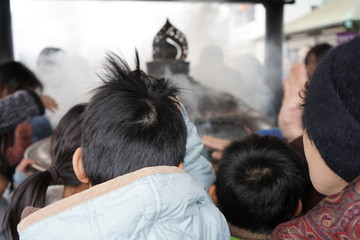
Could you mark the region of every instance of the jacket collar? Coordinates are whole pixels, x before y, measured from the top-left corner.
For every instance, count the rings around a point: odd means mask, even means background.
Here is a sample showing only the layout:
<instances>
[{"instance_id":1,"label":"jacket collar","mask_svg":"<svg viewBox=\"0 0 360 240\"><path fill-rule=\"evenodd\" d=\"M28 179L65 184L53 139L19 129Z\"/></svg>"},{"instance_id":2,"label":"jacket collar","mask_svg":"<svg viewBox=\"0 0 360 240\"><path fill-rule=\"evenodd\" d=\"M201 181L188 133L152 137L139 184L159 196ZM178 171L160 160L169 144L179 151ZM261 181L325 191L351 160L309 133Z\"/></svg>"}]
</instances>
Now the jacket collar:
<instances>
[{"instance_id":1,"label":"jacket collar","mask_svg":"<svg viewBox=\"0 0 360 240\"><path fill-rule=\"evenodd\" d=\"M118 177L101 184L99 184L89 189L69 197L50 205L43 208L31 214L26 217L19 223L18 228L19 233L23 231L32 225L38 222L57 214L65 211L88 201L94 199L131 184L143 178L148 177L154 175L172 173L184 173L186 172L177 167L165 166L158 166L156 167L149 167L138 170Z\"/></svg>"},{"instance_id":2,"label":"jacket collar","mask_svg":"<svg viewBox=\"0 0 360 240\"><path fill-rule=\"evenodd\" d=\"M271 235L262 234L256 233L251 232L241 228L239 228L235 226L230 223L228 223L231 235L232 236L242 240L267 240L271 239Z\"/></svg>"}]
</instances>

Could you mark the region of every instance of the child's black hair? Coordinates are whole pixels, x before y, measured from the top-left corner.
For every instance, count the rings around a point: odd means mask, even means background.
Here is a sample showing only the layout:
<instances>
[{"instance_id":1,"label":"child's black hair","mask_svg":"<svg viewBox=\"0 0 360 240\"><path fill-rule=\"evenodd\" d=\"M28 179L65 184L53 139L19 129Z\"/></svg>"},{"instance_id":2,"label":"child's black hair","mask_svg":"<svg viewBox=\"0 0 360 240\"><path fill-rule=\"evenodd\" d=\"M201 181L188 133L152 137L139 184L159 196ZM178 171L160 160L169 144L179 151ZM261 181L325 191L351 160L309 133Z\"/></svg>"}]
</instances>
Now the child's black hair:
<instances>
[{"instance_id":1,"label":"child's black hair","mask_svg":"<svg viewBox=\"0 0 360 240\"><path fill-rule=\"evenodd\" d=\"M11 166L10 166L8 162L2 154L0 151L0 177L1 177L9 181L11 181L12 180L13 170Z\"/></svg>"},{"instance_id":2,"label":"child's black hair","mask_svg":"<svg viewBox=\"0 0 360 240\"><path fill-rule=\"evenodd\" d=\"M297 208L298 202L304 191L307 181L306 168L300 156L283 141L273 136L259 136L254 134L246 137L239 141L235 141L226 148L218 169L216 184L216 191L219 207L227 220L233 225L254 233L266 234L270 234L277 225L283 222L290 220Z\"/></svg>"},{"instance_id":3,"label":"child's black hair","mask_svg":"<svg viewBox=\"0 0 360 240\"><path fill-rule=\"evenodd\" d=\"M30 206L40 208L44 207L46 202L46 195L49 185L62 181L64 185L75 186L82 184L77 178L72 167L72 158L75 151L81 145L81 125L83 118L83 114L87 104L79 104L70 109L61 120L59 124L52 134L50 150L51 160L51 167L47 170L43 172L35 173L30 176L22 183L16 189L14 193L9 207L5 215L4 227L11 235L13 240L20 239L17 230L17 225L21 219L21 213L25 207Z\"/></svg>"},{"instance_id":4,"label":"child's black hair","mask_svg":"<svg viewBox=\"0 0 360 240\"><path fill-rule=\"evenodd\" d=\"M114 54L109 54L107 58L106 75L102 77L104 84L95 90L95 94L91 99L85 115L83 127L82 144L83 153L82 157L84 170L93 186L130 172L146 167L167 165L168 166L177 166L184 160L187 135L186 127L176 96L180 91L175 87L170 85L169 81L150 77L140 70L138 54L136 53L136 68L133 72L126 62Z\"/></svg>"},{"instance_id":5,"label":"child's black hair","mask_svg":"<svg viewBox=\"0 0 360 240\"><path fill-rule=\"evenodd\" d=\"M44 86L42 84L32 71L19 62L12 61L13 62L4 63L0 65L0 92L5 88L7 88L7 94L11 94L19 90L36 90L37 88L42 91Z\"/></svg>"}]
</instances>

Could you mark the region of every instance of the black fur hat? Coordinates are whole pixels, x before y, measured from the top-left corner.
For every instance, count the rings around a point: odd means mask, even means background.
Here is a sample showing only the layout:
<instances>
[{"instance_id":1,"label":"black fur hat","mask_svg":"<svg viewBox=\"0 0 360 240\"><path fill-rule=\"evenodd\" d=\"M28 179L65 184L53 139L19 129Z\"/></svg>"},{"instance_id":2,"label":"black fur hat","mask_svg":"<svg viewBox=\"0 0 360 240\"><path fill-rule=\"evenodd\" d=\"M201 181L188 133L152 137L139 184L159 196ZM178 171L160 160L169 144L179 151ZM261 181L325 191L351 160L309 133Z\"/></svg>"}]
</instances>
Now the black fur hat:
<instances>
[{"instance_id":1,"label":"black fur hat","mask_svg":"<svg viewBox=\"0 0 360 240\"><path fill-rule=\"evenodd\" d=\"M304 115L303 119L304 127L326 163L335 173L348 182L350 182L360 175L360 37L357 37L351 41L336 48L321 60L309 85L306 93Z\"/></svg>"}]
</instances>

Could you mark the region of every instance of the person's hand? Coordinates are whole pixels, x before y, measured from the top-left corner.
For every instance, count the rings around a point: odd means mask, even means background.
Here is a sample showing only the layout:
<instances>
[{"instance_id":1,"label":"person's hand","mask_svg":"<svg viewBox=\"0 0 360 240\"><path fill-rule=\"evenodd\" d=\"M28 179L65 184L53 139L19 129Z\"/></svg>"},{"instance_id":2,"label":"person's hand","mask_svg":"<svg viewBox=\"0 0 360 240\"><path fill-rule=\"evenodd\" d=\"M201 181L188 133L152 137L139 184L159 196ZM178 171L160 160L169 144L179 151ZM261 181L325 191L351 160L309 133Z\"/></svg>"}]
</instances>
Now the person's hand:
<instances>
[{"instance_id":1,"label":"person's hand","mask_svg":"<svg viewBox=\"0 0 360 240\"><path fill-rule=\"evenodd\" d=\"M205 135L202 137L202 141L205 146L214 150L221 151L223 151L231 142L230 140L216 137Z\"/></svg>"},{"instance_id":2,"label":"person's hand","mask_svg":"<svg viewBox=\"0 0 360 240\"><path fill-rule=\"evenodd\" d=\"M208 148L215 150L212 154L212 158L218 160L219 160L222 158L222 154L223 150L232 142L230 140L226 139L219 138L211 136L204 135L202 138L202 141L204 145Z\"/></svg>"},{"instance_id":3,"label":"person's hand","mask_svg":"<svg viewBox=\"0 0 360 240\"><path fill-rule=\"evenodd\" d=\"M26 158L24 158L24 160L23 158L17 167L17 170L20 172L27 174L30 172L28 170L30 166L37 163L36 161Z\"/></svg>"},{"instance_id":4,"label":"person's hand","mask_svg":"<svg viewBox=\"0 0 360 240\"><path fill-rule=\"evenodd\" d=\"M31 124L27 121L24 121L16 126L15 131L15 140L22 140L23 142L25 139L27 143L29 140L31 145L32 132L32 128Z\"/></svg>"},{"instance_id":5,"label":"person's hand","mask_svg":"<svg viewBox=\"0 0 360 240\"><path fill-rule=\"evenodd\" d=\"M27 147L31 145L32 139L32 127L28 121L24 121L16 126L14 134L14 142L13 146L7 148L6 154L8 162L12 166L16 165L20 162Z\"/></svg>"},{"instance_id":6,"label":"person's hand","mask_svg":"<svg viewBox=\"0 0 360 240\"><path fill-rule=\"evenodd\" d=\"M217 160L221 160L223 156L223 152L221 151L213 151L211 155L213 159Z\"/></svg>"},{"instance_id":7,"label":"person's hand","mask_svg":"<svg viewBox=\"0 0 360 240\"><path fill-rule=\"evenodd\" d=\"M39 96L46 110L47 108L49 111L54 112L58 109L58 105L54 99L46 95L39 94Z\"/></svg>"},{"instance_id":8,"label":"person's hand","mask_svg":"<svg viewBox=\"0 0 360 240\"><path fill-rule=\"evenodd\" d=\"M289 77L283 81L284 95L280 111L278 117L278 124L280 128L283 135L289 142L302 135L303 131L301 117L302 119L302 109L300 106L303 100L299 97L299 92L302 91L308 79L305 66L299 63L295 63L290 71Z\"/></svg>"}]
</instances>

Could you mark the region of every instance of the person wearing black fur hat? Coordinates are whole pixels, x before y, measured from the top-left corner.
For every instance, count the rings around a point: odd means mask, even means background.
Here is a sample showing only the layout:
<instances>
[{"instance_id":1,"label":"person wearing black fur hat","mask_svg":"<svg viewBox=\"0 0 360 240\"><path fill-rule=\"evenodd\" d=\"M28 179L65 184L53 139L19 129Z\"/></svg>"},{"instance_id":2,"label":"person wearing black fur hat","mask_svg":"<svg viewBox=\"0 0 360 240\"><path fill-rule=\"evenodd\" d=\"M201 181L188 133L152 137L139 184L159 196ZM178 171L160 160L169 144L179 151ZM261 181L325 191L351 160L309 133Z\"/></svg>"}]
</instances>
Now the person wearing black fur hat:
<instances>
[{"instance_id":1,"label":"person wearing black fur hat","mask_svg":"<svg viewBox=\"0 0 360 240\"><path fill-rule=\"evenodd\" d=\"M360 64L360 36L351 41L332 50L320 63L307 89L305 100L303 122L305 131L303 137L305 155L308 162L311 180L315 188L321 193L328 196L303 216L290 222L279 225L272 234L273 239L360 239L360 176Z\"/></svg>"}]
</instances>

